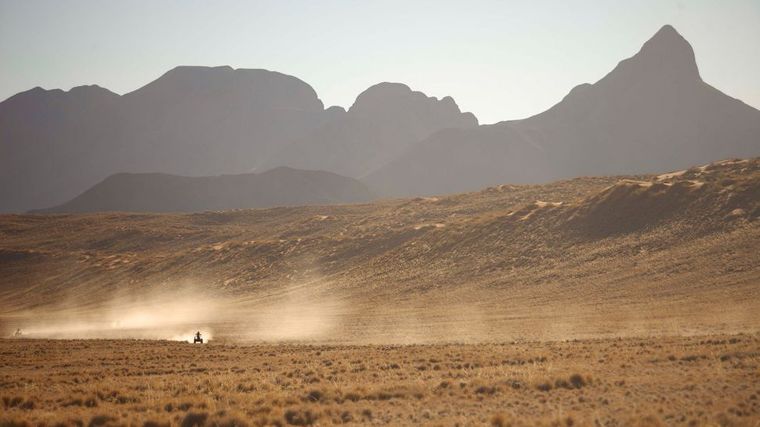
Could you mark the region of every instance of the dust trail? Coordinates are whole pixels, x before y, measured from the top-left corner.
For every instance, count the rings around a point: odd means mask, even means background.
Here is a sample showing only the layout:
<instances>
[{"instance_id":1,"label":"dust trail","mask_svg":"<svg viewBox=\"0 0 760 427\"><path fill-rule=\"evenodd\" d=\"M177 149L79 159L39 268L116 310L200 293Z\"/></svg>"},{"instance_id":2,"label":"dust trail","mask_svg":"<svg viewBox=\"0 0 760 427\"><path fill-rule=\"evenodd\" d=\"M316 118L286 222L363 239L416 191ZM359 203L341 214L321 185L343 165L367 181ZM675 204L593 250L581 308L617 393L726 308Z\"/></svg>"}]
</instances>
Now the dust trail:
<instances>
[{"instance_id":1,"label":"dust trail","mask_svg":"<svg viewBox=\"0 0 760 427\"><path fill-rule=\"evenodd\" d=\"M245 340L272 342L287 341L303 341L328 340L340 334L341 328L345 322L348 311L344 302L338 298L319 293L318 286L309 286L300 285L287 288L276 297L268 301L259 301L255 304L240 308L238 321L244 325L239 338Z\"/></svg>"},{"instance_id":2,"label":"dust trail","mask_svg":"<svg viewBox=\"0 0 760 427\"><path fill-rule=\"evenodd\" d=\"M59 304L55 309L50 308L27 310L14 317L12 327L5 325L1 328L4 335L11 336L17 327L22 330L22 336L30 338L71 339L153 339L191 341L196 331L200 331L206 341L220 337L228 340L273 342L330 340L339 335L346 314L345 305L340 299L320 293L318 281L310 281L279 288L265 297L250 299L220 296L196 285L172 286L138 295L129 295L126 290L104 303L83 305L73 301Z\"/></svg>"},{"instance_id":3,"label":"dust trail","mask_svg":"<svg viewBox=\"0 0 760 427\"><path fill-rule=\"evenodd\" d=\"M371 298L382 299L365 293L335 291L344 287L320 279L295 280L288 285L256 290L256 294L236 297L216 294L201 286L173 286L137 295L117 295L105 303L85 305L69 302L54 309L35 309L2 318L1 336L12 336L17 326L23 330L23 336L34 338L82 339L101 338L128 338L191 341L195 332L200 331L207 342L212 339L243 342L307 342L369 344L410 344L450 342L465 343L524 340L548 341L600 337L671 335L690 335L708 332L738 332L754 330L757 324L757 303L748 308L728 311L699 307L687 307L663 304L650 306L586 305L568 301L554 301L549 304L524 304L498 294L488 299L459 295L393 301L392 296L380 303L372 303Z\"/></svg>"},{"instance_id":4,"label":"dust trail","mask_svg":"<svg viewBox=\"0 0 760 427\"><path fill-rule=\"evenodd\" d=\"M170 291L154 292L141 296L116 296L110 301L95 307L86 307L71 303L55 310L45 309L26 310L14 319L14 326L21 329L23 336L33 338L60 338L64 339L111 338L161 339L170 340L191 340L195 331L202 331L205 339L212 339L214 329L209 325L217 320L227 303L224 299L210 297L192 287L174 288Z\"/></svg>"}]
</instances>

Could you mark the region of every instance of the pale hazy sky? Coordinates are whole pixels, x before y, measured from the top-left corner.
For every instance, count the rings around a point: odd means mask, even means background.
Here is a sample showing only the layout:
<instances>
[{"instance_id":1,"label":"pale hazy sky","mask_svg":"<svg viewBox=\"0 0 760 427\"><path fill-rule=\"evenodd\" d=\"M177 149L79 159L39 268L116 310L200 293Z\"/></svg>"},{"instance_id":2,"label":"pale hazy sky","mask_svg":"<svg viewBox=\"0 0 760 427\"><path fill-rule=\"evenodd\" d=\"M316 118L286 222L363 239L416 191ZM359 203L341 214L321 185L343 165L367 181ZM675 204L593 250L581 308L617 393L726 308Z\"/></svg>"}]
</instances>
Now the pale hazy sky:
<instances>
[{"instance_id":1,"label":"pale hazy sky","mask_svg":"<svg viewBox=\"0 0 760 427\"><path fill-rule=\"evenodd\" d=\"M539 112L559 101L575 84L597 81L622 59L631 55L664 24L671 24L693 45L703 79L717 88L754 106L760 108L760 0L514 1L171 1L68 1L0 0L0 100L35 86L68 89L74 86L93 83L123 94L148 83L176 65L230 65L236 68L263 68L295 75L313 86L325 104L349 107L360 92L379 81L397 81L433 96L451 95L463 110L475 113L482 123L525 117Z\"/></svg>"}]
</instances>

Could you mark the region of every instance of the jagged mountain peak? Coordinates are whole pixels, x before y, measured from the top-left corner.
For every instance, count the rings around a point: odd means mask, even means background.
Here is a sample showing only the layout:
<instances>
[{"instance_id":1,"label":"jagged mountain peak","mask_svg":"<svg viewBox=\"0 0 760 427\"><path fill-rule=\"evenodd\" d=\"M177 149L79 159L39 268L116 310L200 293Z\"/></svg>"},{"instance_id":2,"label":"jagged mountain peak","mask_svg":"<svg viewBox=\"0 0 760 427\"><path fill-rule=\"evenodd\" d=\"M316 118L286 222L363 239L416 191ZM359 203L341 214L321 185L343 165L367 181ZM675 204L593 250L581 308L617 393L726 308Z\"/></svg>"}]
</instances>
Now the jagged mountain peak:
<instances>
[{"instance_id":1,"label":"jagged mountain peak","mask_svg":"<svg viewBox=\"0 0 760 427\"><path fill-rule=\"evenodd\" d=\"M650 79L669 82L681 80L688 81L701 80L695 57L694 51L690 43L670 25L665 25L643 44L642 48L633 56L621 62L609 75L623 75L627 78L642 79Z\"/></svg>"},{"instance_id":2,"label":"jagged mountain peak","mask_svg":"<svg viewBox=\"0 0 760 427\"><path fill-rule=\"evenodd\" d=\"M504 183L540 182L585 175L635 174L663 169L678 169L723 158L757 156L760 151L760 111L724 94L701 80L691 45L671 25L665 25L645 42L636 54L622 61L599 82L575 86L563 100L547 110L526 119L503 122L493 126L455 132L438 132L410 148L372 173L365 181L384 191L386 195L428 195L473 190L483 186Z\"/></svg>"}]
</instances>

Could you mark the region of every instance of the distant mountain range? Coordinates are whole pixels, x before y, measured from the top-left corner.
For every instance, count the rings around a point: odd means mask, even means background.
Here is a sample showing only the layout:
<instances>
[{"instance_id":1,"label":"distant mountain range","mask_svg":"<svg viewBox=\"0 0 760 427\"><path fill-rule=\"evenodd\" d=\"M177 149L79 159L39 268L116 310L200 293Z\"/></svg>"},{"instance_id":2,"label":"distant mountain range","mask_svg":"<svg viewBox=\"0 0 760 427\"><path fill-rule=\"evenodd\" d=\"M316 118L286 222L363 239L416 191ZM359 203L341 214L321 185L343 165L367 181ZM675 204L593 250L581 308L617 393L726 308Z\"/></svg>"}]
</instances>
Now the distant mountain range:
<instances>
[{"instance_id":1,"label":"distant mountain range","mask_svg":"<svg viewBox=\"0 0 760 427\"><path fill-rule=\"evenodd\" d=\"M217 175L243 174L239 182L261 176L257 173L282 166L331 172L364 181L379 196L404 196L469 191L496 184L540 182L581 175L638 173L681 168L722 158L760 156L760 112L704 83L701 79L691 46L671 26L664 26L636 53L595 84L578 85L555 107L527 119L479 126L474 115L461 112L452 98L435 99L397 83L380 83L364 91L347 111L339 107L325 108L314 90L300 79L275 72L224 67L177 67L142 88L122 96L96 86L77 87L67 92L37 88L15 95L0 104L0 213L52 207L83 209L102 205L127 209L128 203L115 203L120 195L102 193L116 182L146 191L138 210L160 210L194 200L191 210L216 209L230 204L212 202L207 193L216 184L234 179ZM295 195L260 196L240 192L239 196L250 207L281 203L310 203L313 199L299 198L302 190L286 185L290 173L278 173L280 191L296 191ZM174 179L186 184L186 201L170 201L152 192ZM128 172L148 175L118 175L83 193L111 175ZM324 203L351 201L341 197L327 197ZM326 194L340 193L342 186L331 191L322 187ZM345 185L352 180L335 180L336 185ZM99 194L98 204L90 197Z\"/></svg>"},{"instance_id":2,"label":"distant mountain range","mask_svg":"<svg viewBox=\"0 0 760 427\"><path fill-rule=\"evenodd\" d=\"M442 128L478 126L473 114L462 114L451 98L439 100L411 91L406 85L382 83L363 92L348 112L337 106L325 109L313 89L297 78L263 70L234 70L229 67L177 67L144 87L122 96L96 86L77 87L69 91L35 89L15 95L0 104L0 182L0 211L19 211L62 204L114 173L164 173L188 176L209 176L263 171L283 165L337 172L353 177L363 176L419 140Z\"/></svg>"},{"instance_id":3,"label":"distant mountain range","mask_svg":"<svg viewBox=\"0 0 760 427\"><path fill-rule=\"evenodd\" d=\"M155 173L132 174L126 173L113 175L68 202L59 206L32 212L37 213L123 211L128 212L189 212L282 206L320 205L366 202L372 199L373 195L364 184L356 180L328 172L298 170L285 167L280 167L258 174L225 175L212 177L188 177Z\"/></svg>"},{"instance_id":4,"label":"distant mountain range","mask_svg":"<svg viewBox=\"0 0 760 427\"><path fill-rule=\"evenodd\" d=\"M114 173L129 172L133 173L154 172L193 176L248 173L254 170L281 142L305 135L318 127L325 118L323 105L311 87L296 78L265 70L234 70L229 67L178 67L142 88L121 97L97 86L75 88L68 92L36 88L16 95L0 104L0 137L2 153L0 160L0 179L4 184L1 190L2 210L21 210L53 206L67 201Z\"/></svg>"}]
</instances>

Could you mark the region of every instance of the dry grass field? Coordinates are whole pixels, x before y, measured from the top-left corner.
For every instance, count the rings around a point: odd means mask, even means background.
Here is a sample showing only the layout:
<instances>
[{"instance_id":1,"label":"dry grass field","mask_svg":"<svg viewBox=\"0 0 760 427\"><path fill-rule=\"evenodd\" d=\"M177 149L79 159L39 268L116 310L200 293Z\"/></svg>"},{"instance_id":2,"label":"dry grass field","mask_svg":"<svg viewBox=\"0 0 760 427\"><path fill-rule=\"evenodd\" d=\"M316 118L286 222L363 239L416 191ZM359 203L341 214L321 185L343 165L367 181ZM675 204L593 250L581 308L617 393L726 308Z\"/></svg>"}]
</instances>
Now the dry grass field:
<instances>
[{"instance_id":1,"label":"dry grass field","mask_svg":"<svg viewBox=\"0 0 760 427\"><path fill-rule=\"evenodd\" d=\"M318 206L179 214L0 215L0 335L8 337L20 327L23 337L0 340L0 425L288 425L351 423L397 425L760 425L760 159L725 161L661 175L626 177L588 177L542 185L500 186L473 193L342 206ZM212 341L204 346L181 343L199 329Z\"/></svg>"},{"instance_id":2,"label":"dry grass field","mask_svg":"<svg viewBox=\"0 0 760 427\"><path fill-rule=\"evenodd\" d=\"M269 345L240 345L217 342L201 345L162 341L120 340L0 340L1 425L69 424L74 425L167 425L198 426L375 424L380 425L695 425L756 426L760 424L760 335L734 335L723 336L639 338L546 342L388 346Z\"/></svg>"}]
</instances>

